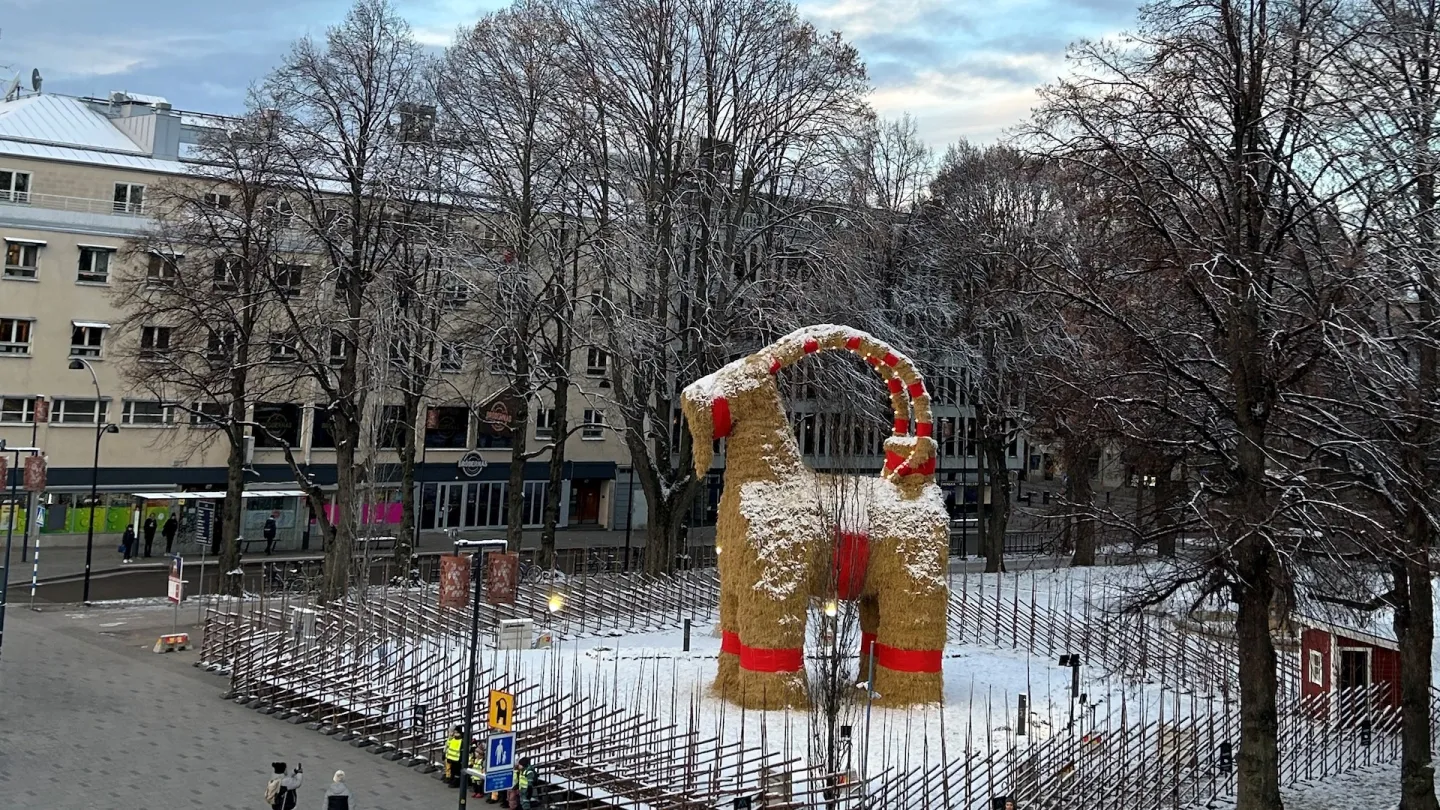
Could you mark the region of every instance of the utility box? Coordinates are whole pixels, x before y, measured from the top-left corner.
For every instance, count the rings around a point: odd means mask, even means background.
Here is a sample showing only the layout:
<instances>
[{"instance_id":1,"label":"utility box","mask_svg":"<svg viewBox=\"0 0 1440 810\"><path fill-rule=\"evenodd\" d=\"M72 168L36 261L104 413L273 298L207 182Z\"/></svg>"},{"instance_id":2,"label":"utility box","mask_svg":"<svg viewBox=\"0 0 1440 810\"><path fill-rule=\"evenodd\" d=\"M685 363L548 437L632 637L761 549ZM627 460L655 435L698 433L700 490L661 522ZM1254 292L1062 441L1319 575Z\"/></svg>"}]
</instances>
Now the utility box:
<instances>
[{"instance_id":1,"label":"utility box","mask_svg":"<svg viewBox=\"0 0 1440 810\"><path fill-rule=\"evenodd\" d=\"M315 610L307 608L296 608L292 614L292 622L291 626L292 638L297 644L304 648L310 648L316 641L316 620L317 614Z\"/></svg>"},{"instance_id":2,"label":"utility box","mask_svg":"<svg viewBox=\"0 0 1440 810\"><path fill-rule=\"evenodd\" d=\"M534 620L527 619L502 619L499 623L497 644L500 649L511 650L531 649L533 645L534 629Z\"/></svg>"}]
</instances>

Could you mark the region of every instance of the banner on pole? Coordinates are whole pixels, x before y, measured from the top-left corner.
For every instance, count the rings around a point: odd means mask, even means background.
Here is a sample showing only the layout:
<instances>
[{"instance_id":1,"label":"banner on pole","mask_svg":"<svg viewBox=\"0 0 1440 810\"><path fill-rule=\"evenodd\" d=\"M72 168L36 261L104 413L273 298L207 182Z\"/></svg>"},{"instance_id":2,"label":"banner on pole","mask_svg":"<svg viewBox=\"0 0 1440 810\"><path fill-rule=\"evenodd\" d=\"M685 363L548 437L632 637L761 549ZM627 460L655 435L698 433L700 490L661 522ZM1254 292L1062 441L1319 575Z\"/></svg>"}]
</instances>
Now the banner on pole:
<instances>
[{"instance_id":1,"label":"banner on pole","mask_svg":"<svg viewBox=\"0 0 1440 810\"><path fill-rule=\"evenodd\" d=\"M183 600L183 558L177 554L172 557L168 580L167 596L170 602L178 603Z\"/></svg>"},{"instance_id":2,"label":"banner on pole","mask_svg":"<svg viewBox=\"0 0 1440 810\"><path fill-rule=\"evenodd\" d=\"M40 493L45 491L47 483L47 465L45 457L40 455L32 455L25 459L24 472L24 488L27 492Z\"/></svg>"},{"instance_id":3,"label":"banner on pole","mask_svg":"<svg viewBox=\"0 0 1440 810\"><path fill-rule=\"evenodd\" d=\"M509 553L493 552L488 555L485 588L487 601L494 605L515 603L518 587L519 565L518 553Z\"/></svg>"},{"instance_id":4,"label":"banner on pole","mask_svg":"<svg viewBox=\"0 0 1440 810\"><path fill-rule=\"evenodd\" d=\"M48 400L44 395L36 397L34 404L33 419L36 424L44 424L48 422L49 406Z\"/></svg>"},{"instance_id":5,"label":"banner on pole","mask_svg":"<svg viewBox=\"0 0 1440 810\"><path fill-rule=\"evenodd\" d=\"M463 608L468 604L470 585L470 561L468 557L451 554L441 556L440 585L439 603L441 608Z\"/></svg>"}]
</instances>

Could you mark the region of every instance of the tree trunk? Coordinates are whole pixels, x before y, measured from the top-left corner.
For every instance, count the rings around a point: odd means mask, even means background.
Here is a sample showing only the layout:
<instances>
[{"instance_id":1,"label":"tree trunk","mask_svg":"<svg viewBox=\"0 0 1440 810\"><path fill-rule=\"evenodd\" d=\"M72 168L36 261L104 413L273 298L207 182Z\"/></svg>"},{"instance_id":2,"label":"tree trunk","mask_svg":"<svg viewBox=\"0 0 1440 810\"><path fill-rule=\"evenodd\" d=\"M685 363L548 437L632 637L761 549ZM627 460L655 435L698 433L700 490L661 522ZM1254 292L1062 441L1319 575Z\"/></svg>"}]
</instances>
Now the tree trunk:
<instances>
[{"instance_id":1,"label":"tree trunk","mask_svg":"<svg viewBox=\"0 0 1440 810\"><path fill-rule=\"evenodd\" d=\"M1006 466L1006 449L1004 437L987 439L981 443L985 461L985 480L990 497L984 520L980 522L984 552L986 559L985 572L990 573L1005 571L1003 556L1005 544L1005 535L1010 509L1011 484Z\"/></svg>"},{"instance_id":2,"label":"tree trunk","mask_svg":"<svg viewBox=\"0 0 1440 810\"><path fill-rule=\"evenodd\" d=\"M687 517L691 497L650 498L647 491L647 522L644 561L646 573L656 575L668 573L673 570L678 552L677 543ZM693 484L684 487L685 495L693 497Z\"/></svg>"},{"instance_id":3,"label":"tree trunk","mask_svg":"<svg viewBox=\"0 0 1440 810\"><path fill-rule=\"evenodd\" d=\"M548 481L544 510L539 559L540 568L553 568L555 564L556 534L560 512L566 437L568 430L568 420L566 413L568 406L569 385L568 374L562 372L556 379L554 395L554 417L552 421L552 447L548 472Z\"/></svg>"},{"instance_id":4,"label":"tree trunk","mask_svg":"<svg viewBox=\"0 0 1440 810\"><path fill-rule=\"evenodd\" d=\"M1395 599L1394 628L1400 651L1401 763L1401 791L1400 810L1440 810L1436 797L1430 721L1430 693L1434 631L1432 586L1428 562L1429 544L1429 525L1419 504L1413 506L1406 522L1405 533L1410 557L1393 565Z\"/></svg>"},{"instance_id":5,"label":"tree trunk","mask_svg":"<svg viewBox=\"0 0 1440 810\"><path fill-rule=\"evenodd\" d=\"M421 400L418 396L407 394L403 403L407 420L402 432L399 458L401 470L400 501L402 510L401 521L394 549L393 560L397 574L407 580L413 557L417 523L415 489L416 458L421 434L415 426Z\"/></svg>"},{"instance_id":6,"label":"tree trunk","mask_svg":"<svg viewBox=\"0 0 1440 810\"><path fill-rule=\"evenodd\" d=\"M1175 513L1175 507L1185 483L1181 480L1171 480L1176 466L1172 465L1168 469L1163 469L1157 479L1155 491L1155 522L1157 529L1157 551L1159 556L1165 558L1174 558L1177 552L1178 538L1178 529Z\"/></svg>"},{"instance_id":7,"label":"tree trunk","mask_svg":"<svg viewBox=\"0 0 1440 810\"><path fill-rule=\"evenodd\" d=\"M516 368L514 392L517 403L517 412L511 415L511 429L512 446L507 488L507 523L506 536L508 551L519 552L523 538L524 514L524 490L529 414L529 368L525 345L517 339L514 354Z\"/></svg>"},{"instance_id":8,"label":"tree trunk","mask_svg":"<svg viewBox=\"0 0 1440 810\"><path fill-rule=\"evenodd\" d=\"M1094 566L1096 562L1096 543L1094 518L1090 513L1093 496L1093 485L1090 475L1090 463L1096 454L1095 448L1087 446L1077 453L1074 468L1069 470L1067 485L1070 490L1069 508L1075 511L1075 542L1071 565L1082 567Z\"/></svg>"},{"instance_id":9,"label":"tree trunk","mask_svg":"<svg viewBox=\"0 0 1440 810\"><path fill-rule=\"evenodd\" d=\"M227 596L243 596L243 576L229 576L240 567L240 547L238 541L242 523L243 507L242 495L245 483L243 426L238 423L233 423L225 429L232 432L227 462L226 496L224 500L221 518L222 537L216 547L220 549L218 563L220 575L220 588Z\"/></svg>"},{"instance_id":10,"label":"tree trunk","mask_svg":"<svg viewBox=\"0 0 1440 810\"><path fill-rule=\"evenodd\" d=\"M347 592L352 561L356 484L355 449L359 442L359 424L351 420L343 418L336 420L336 424L343 427L336 443L336 462L337 488L332 502L334 518L328 532L324 530L325 520L321 517L324 554L324 572L320 599L321 603L343 598Z\"/></svg>"},{"instance_id":11,"label":"tree trunk","mask_svg":"<svg viewBox=\"0 0 1440 810\"><path fill-rule=\"evenodd\" d=\"M1237 575L1246 584L1234 586L1239 607L1236 620L1239 660L1240 722L1240 740L1235 760L1237 769L1237 810L1280 810L1278 736L1276 655L1270 628L1271 606L1274 594L1270 555L1264 539L1252 536L1244 540L1239 554Z\"/></svg>"}]
</instances>

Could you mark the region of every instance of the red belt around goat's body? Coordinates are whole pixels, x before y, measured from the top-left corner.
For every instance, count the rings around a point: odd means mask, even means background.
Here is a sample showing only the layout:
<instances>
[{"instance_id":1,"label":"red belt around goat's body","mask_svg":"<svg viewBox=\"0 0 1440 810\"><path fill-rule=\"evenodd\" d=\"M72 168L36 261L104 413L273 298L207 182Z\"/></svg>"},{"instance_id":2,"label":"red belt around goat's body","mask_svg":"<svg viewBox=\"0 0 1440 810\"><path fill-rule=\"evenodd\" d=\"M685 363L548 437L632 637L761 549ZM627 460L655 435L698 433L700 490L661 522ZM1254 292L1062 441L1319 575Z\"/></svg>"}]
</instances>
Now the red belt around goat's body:
<instances>
[{"instance_id":1,"label":"red belt around goat's body","mask_svg":"<svg viewBox=\"0 0 1440 810\"><path fill-rule=\"evenodd\" d=\"M738 633L722 630L722 639L721 652L738 655L741 669L757 672L795 672L803 669L803 650L799 648L774 649L770 648L751 647L741 643Z\"/></svg>"}]
</instances>

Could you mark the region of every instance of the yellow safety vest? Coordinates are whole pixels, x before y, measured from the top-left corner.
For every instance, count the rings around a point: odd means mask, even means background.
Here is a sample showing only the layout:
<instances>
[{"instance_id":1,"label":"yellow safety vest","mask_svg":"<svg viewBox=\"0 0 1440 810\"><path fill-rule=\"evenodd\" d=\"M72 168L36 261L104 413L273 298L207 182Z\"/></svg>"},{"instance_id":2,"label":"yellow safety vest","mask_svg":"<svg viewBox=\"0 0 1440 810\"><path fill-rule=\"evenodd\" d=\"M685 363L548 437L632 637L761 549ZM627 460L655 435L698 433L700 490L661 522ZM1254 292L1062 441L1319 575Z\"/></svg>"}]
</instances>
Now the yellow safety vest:
<instances>
[{"instance_id":1,"label":"yellow safety vest","mask_svg":"<svg viewBox=\"0 0 1440 810\"><path fill-rule=\"evenodd\" d=\"M446 748L446 752L445 756L447 760L458 762L461 757L462 739L458 738L452 738L447 741Z\"/></svg>"},{"instance_id":2,"label":"yellow safety vest","mask_svg":"<svg viewBox=\"0 0 1440 810\"><path fill-rule=\"evenodd\" d=\"M530 786L532 770L528 769L521 769L518 779L518 786L520 790L524 791Z\"/></svg>"}]
</instances>

